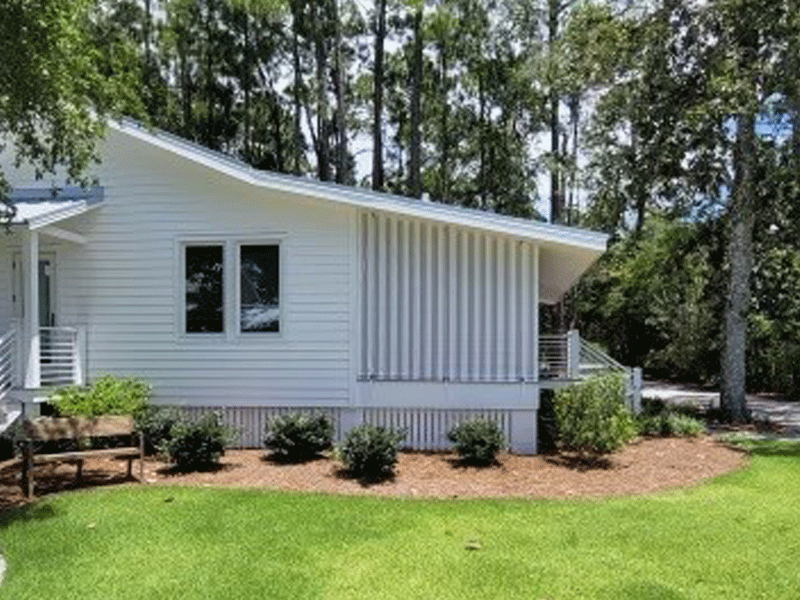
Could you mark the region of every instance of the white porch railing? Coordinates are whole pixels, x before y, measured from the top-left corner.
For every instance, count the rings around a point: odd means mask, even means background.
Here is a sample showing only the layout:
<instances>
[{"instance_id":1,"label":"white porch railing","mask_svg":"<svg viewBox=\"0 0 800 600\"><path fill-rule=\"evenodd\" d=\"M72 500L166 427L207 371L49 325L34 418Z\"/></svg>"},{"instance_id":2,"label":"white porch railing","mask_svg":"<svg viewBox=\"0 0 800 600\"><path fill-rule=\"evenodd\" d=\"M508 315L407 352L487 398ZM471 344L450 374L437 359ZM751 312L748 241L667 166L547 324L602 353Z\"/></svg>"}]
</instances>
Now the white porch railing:
<instances>
[{"instance_id":1,"label":"white porch railing","mask_svg":"<svg viewBox=\"0 0 800 600\"><path fill-rule=\"evenodd\" d=\"M0 336L0 402L2 402L8 395L13 387L15 387L15 379L17 366L16 349L16 331L12 329Z\"/></svg>"},{"instance_id":2,"label":"white porch railing","mask_svg":"<svg viewBox=\"0 0 800 600\"><path fill-rule=\"evenodd\" d=\"M81 348L80 329L73 327L40 327L40 386L45 387L79 384L83 382L81 363Z\"/></svg>"},{"instance_id":3,"label":"white porch railing","mask_svg":"<svg viewBox=\"0 0 800 600\"><path fill-rule=\"evenodd\" d=\"M565 333L539 335L539 354L540 380L553 382L575 380L605 373L622 373L627 376L628 394L631 409L638 413L641 405L642 373L640 368L629 368L615 360L594 344L581 338L577 330L571 330Z\"/></svg>"}]
</instances>

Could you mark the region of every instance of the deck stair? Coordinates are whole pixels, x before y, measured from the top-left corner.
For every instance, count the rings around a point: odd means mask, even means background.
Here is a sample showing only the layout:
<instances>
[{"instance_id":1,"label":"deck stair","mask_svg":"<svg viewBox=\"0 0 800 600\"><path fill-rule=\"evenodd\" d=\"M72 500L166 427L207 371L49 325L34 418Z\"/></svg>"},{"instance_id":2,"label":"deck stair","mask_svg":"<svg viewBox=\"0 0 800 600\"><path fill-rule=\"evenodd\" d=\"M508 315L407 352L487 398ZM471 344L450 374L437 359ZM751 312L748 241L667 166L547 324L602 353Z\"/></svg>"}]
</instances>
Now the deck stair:
<instances>
[{"instance_id":1,"label":"deck stair","mask_svg":"<svg viewBox=\"0 0 800 600\"><path fill-rule=\"evenodd\" d=\"M596 345L580 337L579 332L573 329L565 333L539 335L539 353L540 381L544 387L558 387L582 380L592 376L613 373L625 374L628 382L628 395L631 408L636 412L640 411L642 379L641 368L628 368L610 356Z\"/></svg>"}]
</instances>

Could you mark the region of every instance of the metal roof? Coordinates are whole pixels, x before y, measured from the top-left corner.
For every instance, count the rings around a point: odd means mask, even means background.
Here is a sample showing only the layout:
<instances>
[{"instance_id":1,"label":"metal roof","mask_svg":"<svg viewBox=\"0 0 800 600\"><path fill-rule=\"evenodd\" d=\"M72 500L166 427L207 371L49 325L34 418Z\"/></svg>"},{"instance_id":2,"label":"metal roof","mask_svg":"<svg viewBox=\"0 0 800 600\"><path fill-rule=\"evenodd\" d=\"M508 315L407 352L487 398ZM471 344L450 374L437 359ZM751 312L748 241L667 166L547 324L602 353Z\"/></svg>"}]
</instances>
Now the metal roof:
<instances>
[{"instance_id":1,"label":"metal roof","mask_svg":"<svg viewBox=\"0 0 800 600\"><path fill-rule=\"evenodd\" d=\"M328 182L322 182L308 178L259 170L229 155L214 151L164 131L150 129L131 119L110 122L110 126L116 130L253 185L360 207L500 233L537 241L580 248L602 253L606 250L609 235L580 228L549 224L526 219L502 215L478 209L467 208L411 198Z\"/></svg>"},{"instance_id":2,"label":"metal roof","mask_svg":"<svg viewBox=\"0 0 800 600\"><path fill-rule=\"evenodd\" d=\"M16 188L7 196L16 211L9 222L13 225L27 225L32 231L57 222L83 213L101 204L103 199L103 188L95 186L87 188L75 187L53 188Z\"/></svg>"}]
</instances>

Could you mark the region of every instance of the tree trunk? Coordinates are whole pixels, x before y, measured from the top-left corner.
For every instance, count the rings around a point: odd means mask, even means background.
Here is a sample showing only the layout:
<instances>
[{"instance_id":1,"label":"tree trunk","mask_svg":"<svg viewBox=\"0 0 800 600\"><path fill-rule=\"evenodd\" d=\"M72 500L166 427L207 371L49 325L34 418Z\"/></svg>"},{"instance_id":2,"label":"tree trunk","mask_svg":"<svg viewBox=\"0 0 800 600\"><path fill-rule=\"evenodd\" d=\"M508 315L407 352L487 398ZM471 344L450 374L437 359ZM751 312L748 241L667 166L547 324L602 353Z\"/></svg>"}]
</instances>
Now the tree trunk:
<instances>
[{"instance_id":1,"label":"tree trunk","mask_svg":"<svg viewBox=\"0 0 800 600\"><path fill-rule=\"evenodd\" d=\"M338 7L338 0L333 0L334 8L335 36L336 50L335 54L336 60L336 96L337 100L336 119L336 182L342 184L346 182L347 163L345 110L344 81L344 70L342 58L342 44L341 19Z\"/></svg>"},{"instance_id":2,"label":"tree trunk","mask_svg":"<svg viewBox=\"0 0 800 600\"><path fill-rule=\"evenodd\" d=\"M481 206L484 210L488 209L487 197L488 193L488 188L486 164L486 109L485 88L483 76L483 68L479 66L478 73L479 115L479 182L480 190Z\"/></svg>"},{"instance_id":3,"label":"tree trunk","mask_svg":"<svg viewBox=\"0 0 800 600\"><path fill-rule=\"evenodd\" d=\"M423 61L422 45L422 33L423 6L419 5L414 17L414 41L411 70L410 119L411 136L410 145L409 170L409 196L417 198L421 198L421 97Z\"/></svg>"},{"instance_id":4,"label":"tree trunk","mask_svg":"<svg viewBox=\"0 0 800 600\"><path fill-rule=\"evenodd\" d=\"M314 7L313 20L316 67L317 103L317 142L316 146L318 165L318 178L322 181L329 181L331 177L330 167L329 124L328 114L327 81L328 72L327 63L327 54L324 41L324 27L321 21L322 17L316 9L316 3L311 3Z\"/></svg>"},{"instance_id":5,"label":"tree trunk","mask_svg":"<svg viewBox=\"0 0 800 600\"><path fill-rule=\"evenodd\" d=\"M564 201L561 189L560 166L560 149L559 138L560 128L559 111L560 99L554 82L550 82L551 88L549 95L551 152L552 156L550 201L551 207L551 223L562 223ZM560 0L548 0L548 45L552 53L558 34L558 23L560 8Z\"/></svg>"},{"instance_id":6,"label":"tree trunk","mask_svg":"<svg viewBox=\"0 0 800 600\"><path fill-rule=\"evenodd\" d=\"M299 23L298 10L293 2L294 10L292 28L292 32L293 42L292 46L294 78L294 92L293 96L294 104L294 172L297 176L301 174L302 151L301 108L300 92L301 94L302 76L300 70L299 41L299 35L298 31Z\"/></svg>"},{"instance_id":7,"label":"tree trunk","mask_svg":"<svg viewBox=\"0 0 800 600\"><path fill-rule=\"evenodd\" d=\"M384 42L386 34L386 0L377 0L376 7L375 57L373 87L373 143L372 190L383 191L384 185L382 117L383 109L384 67Z\"/></svg>"},{"instance_id":8,"label":"tree trunk","mask_svg":"<svg viewBox=\"0 0 800 600\"><path fill-rule=\"evenodd\" d=\"M441 94L442 109L440 127L441 158L440 169L440 200L446 202L450 202L449 183L449 141L448 124L449 114L448 91L447 73L448 69L448 50L447 41L443 39L440 51L441 85L440 95Z\"/></svg>"},{"instance_id":9,"label":"tree trunk","mask_svg":"<svg viewBox=\"0 0 800 600\"><path fill-rule=\"evenodd\" d=\"M244 60L243 77L244 99L244 153L246 162L251 163L252 159L251 144L251 77L252 63L249 33L249 14L245 11L243 16L244 18Z\"/></svg>"},{"instance_id":10,"label":"tree trunk","mask_svg":"<svg viewBox=\"0 0 800 600\"><path fill-rule=\"evenodd\" d=\"M183 135L186 139L195 139L193 127L192 102L192 95L185 36L179 34L178 43L179 69L180 73Z\"/></svg>"},{"instance_id":11,"label":"tree trunk","mask_svg":"<svg viewBox=\"0 0 800 600\"><path fill-rule=\"evenodd\" d=\"M728 290L725 306L725 331L722 364L721 406L724 418L733 422L742 422L746 416L746 372L747 318L750 302L750 276L752 265L752 237L755 219L753 202L755 166L755 116L751 113L738 115L736 146L734 154L735 175L729 210L730 236L728 247L728 260L730 267Z\"/></svg>"},{"instance_id":12,"label":"tree trunk","mask_svg":"<svg viewBox=\"0 0 800 600\"><path fill-rule=\"evenodd\" d=\"M214 148L213 121L214 102L213 77L212 40L212 8L209 0L205 2L206 10L206 83L206 102L207 106L205 140L206 147Z\"/></svg>"}]
</instances>

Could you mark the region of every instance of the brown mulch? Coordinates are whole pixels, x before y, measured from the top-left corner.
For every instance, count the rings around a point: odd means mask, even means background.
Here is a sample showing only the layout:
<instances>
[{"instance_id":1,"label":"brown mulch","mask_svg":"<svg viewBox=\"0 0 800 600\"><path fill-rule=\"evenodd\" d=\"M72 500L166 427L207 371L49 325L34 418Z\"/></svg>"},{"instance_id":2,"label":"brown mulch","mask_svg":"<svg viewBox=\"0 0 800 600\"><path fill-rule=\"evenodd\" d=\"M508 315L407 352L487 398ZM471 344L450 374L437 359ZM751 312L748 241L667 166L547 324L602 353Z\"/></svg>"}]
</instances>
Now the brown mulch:
<instances>
[{"instance_id":1,"label":"brown mulch","mask_svg":"<svg viewBox=\"0 0 800 600\"><path fill-rule=\"evenodd\" d=\"M394 477L378 482L357 481L343 472L340 463L324 457L298 464L287 464L271 460L263 450L231 450L226 453L216 470L198 473L174 473L166 464L155 459L146 459L145 478L149 483L263 488L345 494L367 494L388 496L479 497L536 497L549 498L648 494L674 488L689 486L723 473L740 468L746 463L747 454L708 437L694 439L660 438L640 440L603 462L587 463L573 456L557 455L523 456L502 453L496 465L481 467L463 465L453 453L405 452L400 454ZM85 462L83 481L79 484L74 481L75 466L71 465L47 465L37 468L37 497L76 488L124 484L126 462L109 459L92 459ZM25 503L19 487L19 467L16 461L0 462L0 510ZM134 472L138 473L138 464L134 461Z\"/></svg>"}]
</instances>

